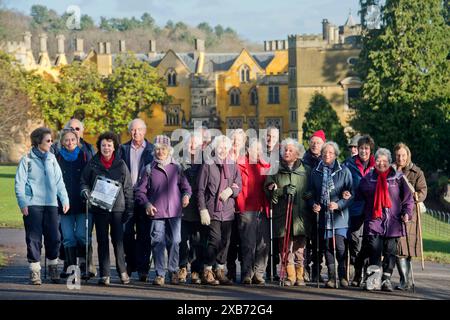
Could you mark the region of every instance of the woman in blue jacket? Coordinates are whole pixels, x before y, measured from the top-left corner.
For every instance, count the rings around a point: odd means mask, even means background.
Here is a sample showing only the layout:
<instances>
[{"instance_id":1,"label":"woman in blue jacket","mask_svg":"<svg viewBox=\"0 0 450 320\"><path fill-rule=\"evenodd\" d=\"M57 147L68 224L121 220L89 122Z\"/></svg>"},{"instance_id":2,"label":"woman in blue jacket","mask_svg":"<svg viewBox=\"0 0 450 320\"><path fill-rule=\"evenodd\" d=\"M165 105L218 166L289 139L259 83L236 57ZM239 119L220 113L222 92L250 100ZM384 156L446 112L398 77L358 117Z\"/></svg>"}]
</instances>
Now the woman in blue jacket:
<instances>
[{"instance_id":1,"label":"woman in blue jacket","mask_svg":"<svg viewBox=\"0 0 450 320\"><path fill-rule=\"evenodd\" d=\"M348 287L348 282L345 277L346 273L345 258L347 233L349 224L349 218L348 207L352 198L344 199L343 195L345 191L352 191L352 177L350 171L339 163L337 159L339 155L339 149L336 143L329 141L324 144L321 151L322 159L316 168L312 169L310 182L313 195L311 202L313 212L319 215L319 247L321 251L325 248L325 255L328 272L328 280L325 287L335 288L335 277L337 276L342 287ZM334 257L333 246L333 227L335 235L336 257ZM336 261L338 265L338 273L336 276L335 267Z\"/></svg>"},{"instance_id":2,"label":"woman in blue jacket","mask_svg":"<svg viewBox=\"0 0 450 320\"><path fill-rule=\"evenodd\" d=\"M53 282L59 282L59 274L57 269L60 240L58 206L57 197L62 204L63 213L69 212L69 200L60 168L54 155L49 152L52 142L51 129L42 127L33 131L30 136L32 146L32 150L20 160L15 177L15 190L17 201L23 215L26 236L27 252L27 258L30 265L30 280L33 285L41 285L40 272L41 268L40 263L41 258L42 236L44 236L45 250L50 277Z\"/></svg>"}]
</instances>

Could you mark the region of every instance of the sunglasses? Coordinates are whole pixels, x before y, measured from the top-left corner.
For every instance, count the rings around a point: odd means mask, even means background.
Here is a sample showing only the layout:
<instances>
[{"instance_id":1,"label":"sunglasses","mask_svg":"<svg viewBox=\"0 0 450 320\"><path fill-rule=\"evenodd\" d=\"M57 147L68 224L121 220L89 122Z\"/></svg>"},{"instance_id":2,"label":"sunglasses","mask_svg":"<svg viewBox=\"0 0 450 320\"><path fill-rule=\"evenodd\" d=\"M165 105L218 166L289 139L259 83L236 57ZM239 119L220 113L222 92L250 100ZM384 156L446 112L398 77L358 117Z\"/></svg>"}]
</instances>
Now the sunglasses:
<instances>
[{"instance_id":1,"label":"sunglasses","mask_svg":"<svg viewBox=\"0 0 450 320\"><path fill-rule=\"evenodd\" d=\"M43 142L49 143L52 143L53 141L53 139L48 139Z\"/></svg>"},{"instance_id":2,"label":"sunglasses","mask_svg":"<svg viewBox=\"0 0 450 320\"><path fill-rule=\"evenodd\" d=\"M80 131L80 127L74 127L76 128L72 127L70 128L73 130Z\"/></svg>"}]
</instances>

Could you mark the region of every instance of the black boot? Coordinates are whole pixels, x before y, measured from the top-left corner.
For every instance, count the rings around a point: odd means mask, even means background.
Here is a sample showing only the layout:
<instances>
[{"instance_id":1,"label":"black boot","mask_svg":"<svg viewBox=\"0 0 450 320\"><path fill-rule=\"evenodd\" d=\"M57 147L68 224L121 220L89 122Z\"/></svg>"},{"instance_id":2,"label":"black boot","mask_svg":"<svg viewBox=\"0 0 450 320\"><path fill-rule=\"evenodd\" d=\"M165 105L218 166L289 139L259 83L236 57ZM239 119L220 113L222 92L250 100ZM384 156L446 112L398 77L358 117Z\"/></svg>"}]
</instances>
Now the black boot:
<instances>
[{"instance_id":1,"label":"black boot","mask_svg":"<svg viewBox=\"0 0 450 320\"><path fill-rule=\"evenodd\" d=\"M336 284L335 280L336 276L335 271L335 265L333 264L327 266L328 270L328 280L325 284L325 287L328 288L336 288Z\"/></svg>"},{"instance_id":2,"label":"black boot","mask_svg":"<svg viewBox=\"0 0 450 320\"><path fill-rule=\"evenodd\" d=\"M314 263L311 267L311 282L313 283L317 283L317 265L315 264ZM321 275L322 266L320 264L319 269L319 282L322 282L323 284L324 280L323 277Z\"/></svg>"},{"instance_id":3,"label":"black boot","mask_svg":"<svg viewBox=\"0 0 450 320\"><path fill-rule=\"evenodd\" d=\"M354 277L351 283L351 286L356 287L360 287L362 282L362 269L358 268L355 267L355 270Z\"/></svg>"},{"instance_id":4,"label":"black boot","mask_svg":"<svg viewBox=\"0 0 450 320\"><path fill-rule=\"evenodd\" d=\"M392 292L393 290L392 284L390 280L391 276L391 274L387 273L383 273L382 279L382 283L381 290L383 291Z\"/></svg>"},{"instance_id":5,"label":"black boot","mask_svg":"<svg viewBox=\"0 0 450 320\"><path fill-rule=\"evenodd\" d=\"M76 266L77 264L77 255L76 257L77 248L75 247L65 247L65 258L64 262L65 267L67 265L66 269L61 274L61 278L63 278L62 274L64 273L66 278L72 275L74 271L73 271L70 273L67 272L67 268L68 268L71 266Z\"/></svg>"},{"instance_id":6,"label":"black boot","mask_svg":"<svg viewBox=\"0 0 450 320\"><path fill-rule=\"evenodd\" d=\"M92 244L89 244L88 249L88 262L89 276L91 277L95 277L97 276L97 272L96 268L94 264L93 255L93 251Z\"/></svg>"},{"instance_id":7,"label":"black boot","mask_svg":"<svg viewBox=\"0 0 450 320\"><path fill-rule=\"evenodd\" d=\"M396 286L396 289L399 290L406 291L411 289L411 285L409 280L410 278L410 272L411 268L410 265L411 261L406 258L402 257L397 257L396 262L397 267L399 275L400 275L400 282L399 286Z\"/></svg>"}]
</instances>

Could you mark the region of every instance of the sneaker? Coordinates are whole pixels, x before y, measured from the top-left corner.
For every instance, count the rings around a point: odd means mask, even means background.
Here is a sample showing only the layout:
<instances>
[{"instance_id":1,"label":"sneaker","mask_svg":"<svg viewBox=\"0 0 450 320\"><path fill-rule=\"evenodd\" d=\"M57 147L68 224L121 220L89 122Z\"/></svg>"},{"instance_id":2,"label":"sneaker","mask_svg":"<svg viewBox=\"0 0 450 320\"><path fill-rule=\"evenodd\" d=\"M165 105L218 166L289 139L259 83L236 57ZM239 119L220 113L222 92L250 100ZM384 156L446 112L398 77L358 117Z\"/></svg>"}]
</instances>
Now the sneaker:
<instances>
[{"instance_id":1,"label":"sneaker","mask_svg":"<svg viewBox=\"0 0 450 320\"><path fill-rule=\"evenodd\" d=\"M139 272L138 277L140 282L147 282L148 278L148 274L143 272Z\"/></svg>"},{"instance_id":2,"label":"sneaker","mask_svg":"<svg viewBox=\"0 0 450 320\"><path fill-rule=\"evenodd\" d=\"M50 278L53 283L59 283L60 281L60 275L58 271L58 265L54 264L56 265L50 265L48 266L48 270Z\"/></svg>"},{"instance_id":3,"label":"sneaker","mask_svg":"<svg viewBox=\"0 0 450 320\"><path fill-rule=\"evenodd\" d=\"M242 281L242 284L246 285L250 285L252 284L252 280L250 276L245 276Z\"/></svg>"},{"instance_id":4,"label":"sneaker","mask_svg":"<svg viewBox=\"0 0 450 320\"><path fill-rule=\"evenodd\" d=\"M333 279L328 280L325 284L325 287L328 288L334 288L332 289L336 288L335 280Z\"/></svg>"},{"instance_id":5,"label":"sneaker","mask_svg":"<svg viewBox=\"0 0 450 320\"><path fill-rule=\"evenodd\" d=\"M265 284L265 280L262 276L255 274L252 280L252 283L257 285L261 285Z\"/></svg>"},{"instance_id":6,"label":"sneaker","mask_svg":"<svg viewBox=\"0 0 450 320\"><path fill-rule=\"evenodd\" d=\"M182 284L186 283L187 273L187 268L185 267L183 267L179 269L178 274L178 279L179 283L183 283Z\"/></svg>"},{"instance_id":7,"label":"sneaker","mask_svg":"<svg viewBox=\"0 0 450 320\"><path fill-rule=\"evenodd\" d=\"M232 285L233 283L225 274L225 273L224 269L216 269L215 271L216 277L220 284L223 285Z\"/></svg>"},{"instance_id":8,"label":"sneaker","mask_svg":"<svg viewBox=\"0 0 450 320\"><path fill-rule=\"evenodd\" d=\"M200 274L196 272L192 272L191 275L191 284L201 284L201 281Z\"/></svg>"},{"instance_id":9,"label":"sneaker","mask_svg":"<svg viewBox=\"0 0 450 320\"><path fill-rule=\"evenodd\" d=\"M172 272L171 277L171 284L174 285L178 285L180 283L179 276L179 272L175 271L176 272ZM184 278L184 284L186 280Z\"/></svg>"},{"instance_id":10,"label":"sneaker","mask_svg":"<svg viewBox=\"0 0 450 320\"><path fill-rule=\"evenodd\" d=\"M30 283L33 285L41 285L42 283L40 276L40 271L31 271L30 274Z\"/></svg>"},{"instance_id":11,"label":"sneaker","mask_svg":"<svg viewBox=\"0 0 450 320\"><path fill-rule=\"evenodd\" d=\"M124 284L129 284L130 282L130 278L127 273L128 272L123 272L122 274L121 272L120 279L121 283Z\"/></svg>"},{"instance_id":12,"label":"sneaker","mask_svg":"<svg viewBox=\"0 0 450 320\"><path fill-rule=\"evenodd\" d=\"M100 285L109 286L110 284L110 277L108 276L104 277L101 277L98 281L99 286Z\"/></svg>"},{"instance_id":13,"label":"sneaker","mask_svg":"<svg viewBox=\"0 0 450 320\"><path fill-rule=\"evenodd\" d=\"M347 288L349 287L349 283L348 282L345 278L341 278L340 281L340 286L343 288Z\"/></svg>"},{"instance_id":14,"label":"sneaker","mask_svg":"<svg viewBox=\"0 0 450 320\"><path fill-rule=\"evenodd\" d=\"M165 278L162 276L156 276L154 280L153 281L153 285L162 286L165 284Z\"/></svg>"},{"instance_id":15,"label":"sneaker","mask_svg":"<svg viewBox=\"0 0 450 320\"><path fill-rule=\"evenodd\" d=\"M220 282L216 279L215 278L213 271L209 269L205 269L203 273L202 281L201 279L202 284L212 285L215 286L220 284Z\"/></svg>"}]
</instances>

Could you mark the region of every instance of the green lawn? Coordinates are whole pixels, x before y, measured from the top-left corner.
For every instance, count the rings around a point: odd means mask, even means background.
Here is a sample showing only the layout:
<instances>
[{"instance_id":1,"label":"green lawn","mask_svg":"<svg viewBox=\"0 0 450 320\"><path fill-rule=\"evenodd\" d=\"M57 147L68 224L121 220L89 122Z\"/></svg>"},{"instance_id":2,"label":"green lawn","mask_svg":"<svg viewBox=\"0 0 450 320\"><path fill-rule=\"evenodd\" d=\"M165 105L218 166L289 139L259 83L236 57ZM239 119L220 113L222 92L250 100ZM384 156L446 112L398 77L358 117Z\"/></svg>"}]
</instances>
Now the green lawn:
<instances>
[{"instance_id":1,"label":"green lawn","mask_svg":"<svg viewBox=\"0 0 450 320\"><path fill-rule=\"evenodd\" d=\"M16 201L14 190L14 178L16 170L16 166L0 165L0 227L8 227L19 228L23 227L22 215Z\"/></svg>"}]
</instances>

